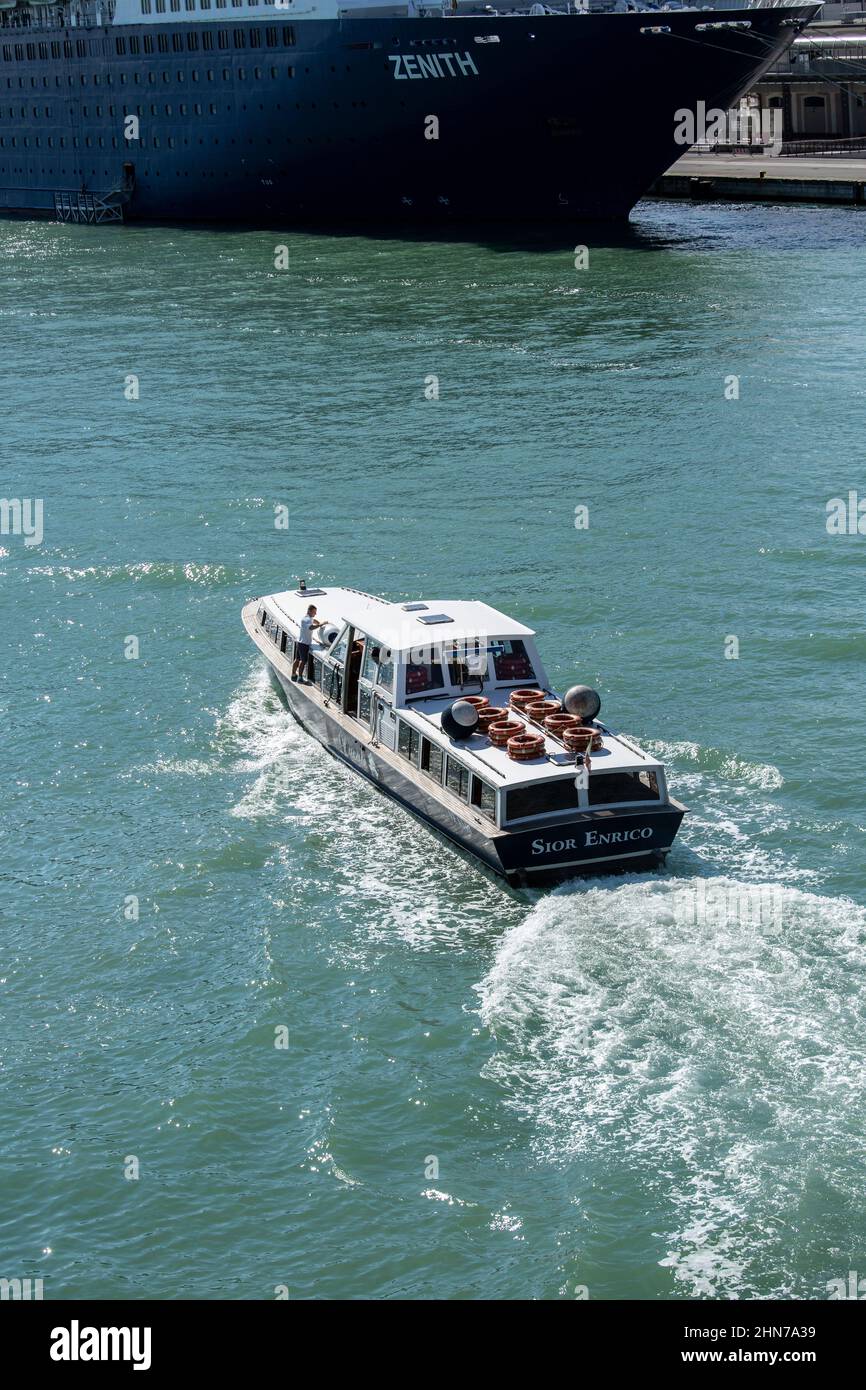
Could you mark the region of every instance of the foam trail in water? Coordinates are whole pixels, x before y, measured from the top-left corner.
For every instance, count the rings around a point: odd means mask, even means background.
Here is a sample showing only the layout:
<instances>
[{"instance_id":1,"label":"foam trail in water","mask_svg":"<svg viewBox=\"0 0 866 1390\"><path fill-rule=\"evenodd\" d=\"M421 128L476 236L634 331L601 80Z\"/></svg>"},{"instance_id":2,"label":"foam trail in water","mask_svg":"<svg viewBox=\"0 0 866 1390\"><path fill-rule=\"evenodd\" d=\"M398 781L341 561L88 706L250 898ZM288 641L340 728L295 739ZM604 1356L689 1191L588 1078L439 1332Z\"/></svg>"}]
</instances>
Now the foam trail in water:
<instances>
[{"instance_id":1,"label":"foam trail in water","mask_svg":"<svg viewBox=\"0 0 866 1390\"><path fill-rule=\"evenodd\" d=\"M230 813L243 820L278 819L285 832L284 869L289 880L301 869L307 887L319 882L333 914L343 915L350 925L342 948L355 958L377 943L400 940L419 951L442 946L463 950L477 934L489 934L499 921L513 921L526 910L452 850L355 772L328 754L292 717L273 685L266 667L257 665L217 722L216 740L221 761L243 777L243 792ZM303 846L293 830L303 831Z\"/></svg>"},{"instance_id":2,"label":"foam trail in water","mask_svg":"<svg viewBox=\"0 0 866 1390\"><path fill-rule=\"evenodd\" d=\"M721 1297L790 1295L793 1288L820 1298L827 1294L798 1275L794 1232L803 1228L801 1204L809 1173L832 1174L836 1212L861 1199L863 1146L851 1140L866 1128L866 1037L863 1032L866 913L850 900L834 900L786 887L715 878L698 890L695 880L646 877L565 888L546 897L502 941L492 968L479 987L482 1016L497 1044L487 1071L503 1089L509 1104L533 1123L535 1153L544 1162L586 1161L601 1185L631 1169L662 1236L657 1261L670 1267L684 1294ZM821 1238L825 1254L833 1244L832 1219L825 1214Z\"/></svg>"},{"instance_id":3,"label":"foam trail in water","mask_svg":"<svg viewBox=\"0 0 866 1390\"><path fill-rule=\"evenodd\" d=\"M316 742L308 737L288 711L265 664L257 664L217 722L215 742L221 761L228 762L233 772L258 774L232 810L232 814L244 819L254 819L272 814L282 809L283 800L322 754Z\"/></svg>"},{"instance_id":4,"label":"foam trail in water","mask_svg":"<svg viewBox=\"0 0 866 1390\"><path fill-rule=\"evenodd\" d=\"M664 763L675 764L678 769L693 769L716 774L729 780L747 784L762 790L778 790L784 785L784 779L778 768L771 764L757 763L723 751L684 741L670 742L647 740L644 746Z\"/></svg>"},{"instance_id":5,"label":"foam trail in water","mask_svg":"<svg viewBox=\"0 0 866 1390\"><path fill-rule=\"evenodd\" d=\"M676 841L669 865L675 870L684 864L691 873L695 865L687 863L690 854L706 866L745 880L771 880L807 888L818 888L828 875L827 867L808 867L797 860L797 844L813 840L814 826L798 820L788 803L779 795L785 780L773 764L752 763L719 750L684 742L666 743L650 741L647 745L666 765L671 793L689 807Z\"/></svg>"}]
</instances>

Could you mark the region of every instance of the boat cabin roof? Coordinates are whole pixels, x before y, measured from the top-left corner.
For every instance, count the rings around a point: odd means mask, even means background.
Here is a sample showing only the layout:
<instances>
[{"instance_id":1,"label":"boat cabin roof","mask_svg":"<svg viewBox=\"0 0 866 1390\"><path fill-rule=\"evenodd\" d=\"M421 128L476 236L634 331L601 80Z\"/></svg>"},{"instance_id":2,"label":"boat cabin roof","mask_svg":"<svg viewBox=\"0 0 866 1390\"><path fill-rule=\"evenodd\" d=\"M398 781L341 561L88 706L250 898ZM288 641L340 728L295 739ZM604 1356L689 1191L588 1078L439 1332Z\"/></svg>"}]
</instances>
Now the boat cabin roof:
<instances>
[{"instance_id":1,"label":"boat cabin roof","mask_svg":"<svg viewBox=\"0 0 866 1390\"><path fill-rule=\"evenodd\" d=\"M531 681L553 696L535 647L532 630L481 601L436 601L393 603L349 587L310 588L280 592L261 599L277 623L288 623L296 630L309 605L315 604L322 625L340 628L347 624L390 651L389 660L411 672L414 649L452 642L475 642L479 638L524 641L534 674ZM567 751L561 741L532 723L529 731L544 734L544 753L529 761L516 761L482 734L455 741L442 727L442 715L463 692L462 686L449 688L447 665L443 689L404 693L404 680L392 679L391 694L384 697L399 716L401 724L413 728L449 755L496 787L505 789L575 777L575 755ZM663 772L663 764L623 737L594 721L603 745L591 754L592 774ZM521 680L504 678L493 660L488 666L482 689L492 706L508 708L508 715L526 723L525 716L508 706L511 693ZM325 655L330 648L321 643L317 632L313 638L313 650Z\"/></svg>"},{"instance_id":2,"label":"boat cabin roof","mask_svg":"<svg viewBox=\"0 0 866 1390\"><path fill-rule=\"evenodd\" d=\"M441 643L474 641L478 638L532 638L534 631L481 601L449 600L422 600L393 603L352 588L342 587L317 588L310 586L304 591L294 590L273 594L269 600L297 625L310 604L315 604L319 621L340 624L347 622L389 648L394 655Z\"/></svg>"}]
</instances>

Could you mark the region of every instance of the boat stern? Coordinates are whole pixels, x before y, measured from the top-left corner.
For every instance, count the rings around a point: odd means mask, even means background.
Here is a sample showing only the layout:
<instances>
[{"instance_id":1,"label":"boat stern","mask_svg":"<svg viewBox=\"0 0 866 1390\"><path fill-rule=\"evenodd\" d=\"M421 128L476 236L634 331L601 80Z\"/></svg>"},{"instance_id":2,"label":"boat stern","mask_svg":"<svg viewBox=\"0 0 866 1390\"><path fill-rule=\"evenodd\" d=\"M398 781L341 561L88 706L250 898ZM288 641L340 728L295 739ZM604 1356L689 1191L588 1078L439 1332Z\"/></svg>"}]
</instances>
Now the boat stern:
<instances>
[{"instance_id":1,"label":"boat stern","mask_svg":"<svg viewBox=\"0 0 866 1390\"><path fill-rule=\"evenodd\" d=\"M607 809L580 813L566 820L545 826L511 832L496 839L496 849L505 875L510 881L528 885L539 884L553 879L593 873L606 873L650 867L661 863L671 847L686 810L678 803L671 801L659 806L625 810Z\"/></svg>"}]
</instances>

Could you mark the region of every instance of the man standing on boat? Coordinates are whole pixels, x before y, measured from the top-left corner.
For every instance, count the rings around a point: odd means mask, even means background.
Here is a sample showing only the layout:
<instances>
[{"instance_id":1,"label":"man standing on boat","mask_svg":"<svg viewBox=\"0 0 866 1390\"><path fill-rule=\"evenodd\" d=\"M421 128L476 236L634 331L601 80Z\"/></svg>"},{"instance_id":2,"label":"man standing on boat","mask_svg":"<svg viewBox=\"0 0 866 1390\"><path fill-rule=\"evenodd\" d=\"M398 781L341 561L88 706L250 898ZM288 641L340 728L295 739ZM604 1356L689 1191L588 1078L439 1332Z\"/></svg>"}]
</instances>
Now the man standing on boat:
<instances>
[{"instance_id":1,"label":"man standing on boat","mask_svg":"<svg viewBox=\"0 0 866 1390\"><path fill-rule=\"evenodd\" d=\"M292 669L291 679L303 684L308 682L303 674L306 670L310 648L312 632L322 624L316 619L317 607L311 604L308 608L305 616L300 620L299 629L299 638L295 645L295 652Z\"/></svg>"}]
</instances>

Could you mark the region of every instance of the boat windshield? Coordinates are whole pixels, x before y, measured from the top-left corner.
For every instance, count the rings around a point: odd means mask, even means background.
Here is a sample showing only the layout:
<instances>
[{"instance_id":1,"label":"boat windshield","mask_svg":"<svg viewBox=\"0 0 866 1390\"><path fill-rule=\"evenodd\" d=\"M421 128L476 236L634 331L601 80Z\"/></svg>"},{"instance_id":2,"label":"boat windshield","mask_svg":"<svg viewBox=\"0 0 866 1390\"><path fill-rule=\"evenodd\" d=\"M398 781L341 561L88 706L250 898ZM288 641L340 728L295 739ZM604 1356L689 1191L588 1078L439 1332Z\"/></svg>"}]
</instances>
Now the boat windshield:
<instances>
[{"instance_id":1,"label":"boat windshield","mask_svg":"<svg viewBox=\"0 0 866 1390\"><path fill-rule=\"evenodd\" d=\"M407 662L406 673L406 692L407 696L417 695L426 692L443 688L443 678L441 661L436 660Z\"/></svg>"},{"instance_id":2,"label":"boat windshield","mask_svg":"<svg viewBox=\"0 0 866 1390\"><path fill-rule=\"evenodd\" d=\"M491 646L495 675L497 680L505 683L516 682L534 682L536 677L524 642L520 639L497 639Z\"/></svg>"},{"instance_id":3,"label":"boat windshield","mask_svg":"<svg viewBox=\"0 0 866 1390\"><path fill-rule=\"evenodd\" d=\"M411 697L446 689L458 691L468 687L478 690L487 682L524 684L536 680L536 675L525 645L521 639L496 638L491 641L484 639L463 640L430 647L414 648L406 655L406 696Z\"/></svg>"},{"instance_id":4,"label":"boat windshield","mask_svg":"<svg viewBox=\"0 0 866 1390\"><path fill-rule=\"evenodd\" d=\"M488 651L483 639L472 639L450 644L443 650L448 666L449 678L452 686L461 687L469 682L477 683L486 681L488 673Z\"/></svg>"}]
</instances>

